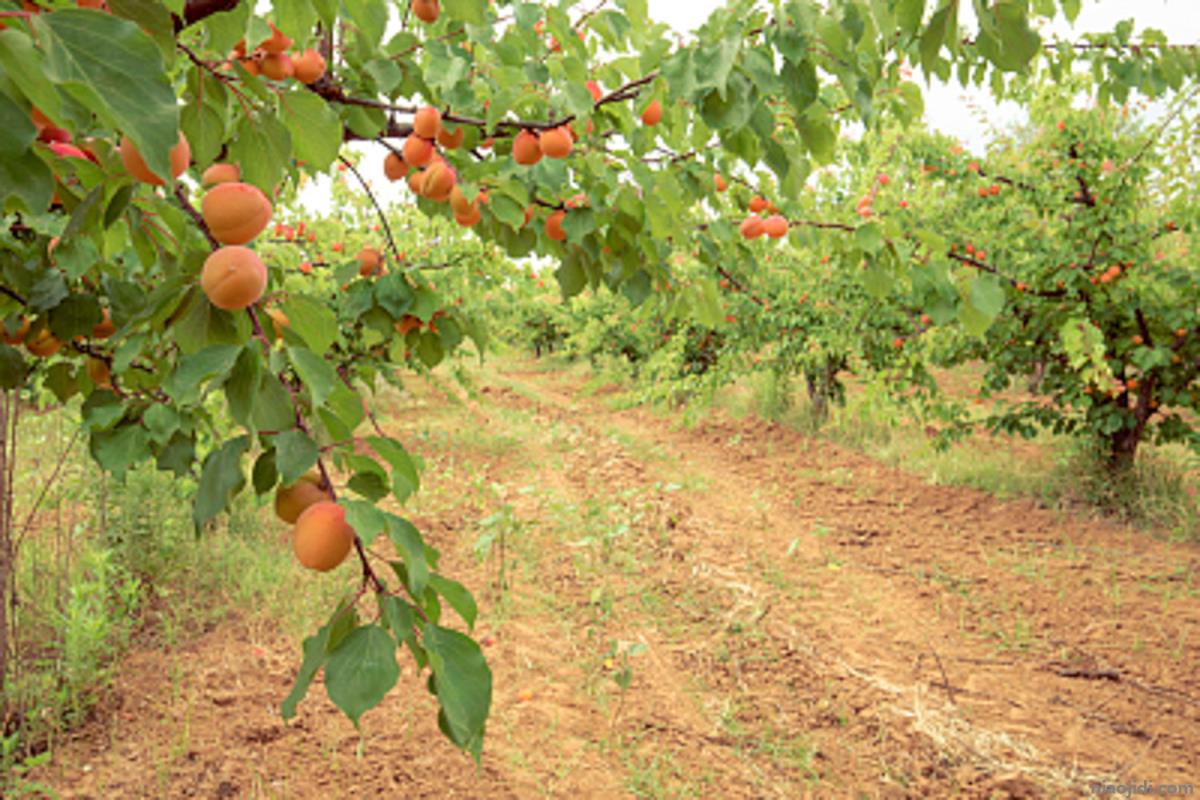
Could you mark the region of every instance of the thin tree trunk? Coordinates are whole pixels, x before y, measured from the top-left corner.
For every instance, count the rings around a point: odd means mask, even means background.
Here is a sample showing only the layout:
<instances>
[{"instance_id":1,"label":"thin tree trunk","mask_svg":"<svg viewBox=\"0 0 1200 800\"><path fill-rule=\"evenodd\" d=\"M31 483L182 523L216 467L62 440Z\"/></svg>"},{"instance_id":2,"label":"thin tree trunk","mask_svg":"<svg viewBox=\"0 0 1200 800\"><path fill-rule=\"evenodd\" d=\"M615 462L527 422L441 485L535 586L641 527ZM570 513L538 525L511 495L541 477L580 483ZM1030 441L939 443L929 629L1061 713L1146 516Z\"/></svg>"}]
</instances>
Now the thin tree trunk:
<instances>
[{"instance_id":1,"label":"thin tree trunk","mask_svg":"<svg viewBox=\"0 0 1200 800\"><path fill-rule=\"evenodd\" d=\"M0 696L4 696L4 690L8 673L8 659L10 650L9 633L9 615L11 591L14 570L11 495L9 453L10 415L10 405L14 392L4 391L0 398Z\"/></svg>"}]
</instances>

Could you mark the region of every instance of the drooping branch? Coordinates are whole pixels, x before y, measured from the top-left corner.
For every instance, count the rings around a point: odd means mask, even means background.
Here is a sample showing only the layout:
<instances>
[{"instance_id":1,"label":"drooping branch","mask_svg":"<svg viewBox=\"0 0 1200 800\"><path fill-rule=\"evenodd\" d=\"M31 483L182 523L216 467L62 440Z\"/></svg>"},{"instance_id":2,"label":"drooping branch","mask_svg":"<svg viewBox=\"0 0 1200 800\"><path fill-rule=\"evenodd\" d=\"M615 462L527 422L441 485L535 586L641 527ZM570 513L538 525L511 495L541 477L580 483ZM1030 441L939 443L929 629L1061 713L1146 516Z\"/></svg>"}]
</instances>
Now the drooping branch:
<instances>
[{"instance_id":1,"label":"drooping branch","mask_svg":"<svg viewBox=\"0 0 1200 800\"><path fill-rule=\"evenodd\" d=\"M339 156L339 160L352 172L364 190L376 211L387 238L390 250L398 265L403 259L393 237L392 230L386 215L369 185L359 172L354 164L343 156Z\"/></svg>"}]
</instances>

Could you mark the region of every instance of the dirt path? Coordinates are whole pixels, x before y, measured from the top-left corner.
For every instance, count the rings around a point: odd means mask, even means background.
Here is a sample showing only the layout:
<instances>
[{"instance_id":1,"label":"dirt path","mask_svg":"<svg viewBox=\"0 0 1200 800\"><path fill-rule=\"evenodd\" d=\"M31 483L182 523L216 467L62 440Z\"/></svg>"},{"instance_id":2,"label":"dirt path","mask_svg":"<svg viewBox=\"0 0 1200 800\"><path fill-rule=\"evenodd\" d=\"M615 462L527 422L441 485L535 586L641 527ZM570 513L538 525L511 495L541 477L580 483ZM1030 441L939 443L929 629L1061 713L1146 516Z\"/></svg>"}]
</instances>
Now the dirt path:
<instances>
[{"instance_id":1,"label":"dirt path","mask_svg":"<svg viewBox=\"0 0 1200 800\"><path fill-rule=\"evenodd\" d=\"M70 797L324 797L405 795L415 797L1056 797L1085 795L1089 780L1195 783L1200 748L1200 548L1167 544L1099 522L1063 518L1027 503L1002 503L970 490L936 487L847 451L773 426L716 417L696 430L676 430L650 411L611 411L600 398L583 396L579 377L530 369L507 371L459 407L426 388L384 407L395 429L429 463L419 507L409 512L443 554L443 570L477 590L497 689L482 770L439 740L431 701L407 665L400 689L364 718L361 738L315 688L291 726L276 711L299 659L295 639L248 621L232 621L179 652L138 652L124 665L118 687L93 724L57 750L53 765L36 775ZM508 590L495 589L502 537ZM482 561L472 551L489 536L494 540ZM629 666L628 690L616 679Z\"/></svg>"}]
</instances>

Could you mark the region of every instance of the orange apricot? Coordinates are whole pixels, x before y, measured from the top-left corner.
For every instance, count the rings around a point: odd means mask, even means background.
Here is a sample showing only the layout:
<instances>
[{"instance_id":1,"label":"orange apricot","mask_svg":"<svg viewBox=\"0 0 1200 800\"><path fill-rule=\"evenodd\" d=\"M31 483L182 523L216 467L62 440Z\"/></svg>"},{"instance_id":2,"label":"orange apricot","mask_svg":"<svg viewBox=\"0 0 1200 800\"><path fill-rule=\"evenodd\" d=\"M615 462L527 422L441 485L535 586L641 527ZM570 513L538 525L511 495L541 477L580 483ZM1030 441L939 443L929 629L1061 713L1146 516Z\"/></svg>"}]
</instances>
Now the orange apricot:
<instances>
[{"instance_id":1,"label":"orange apricot","mask_svg":"<svg viewBox=\"0 0 1200 800\"><path fill-rule=\"evenodd\" d=\"M655 99L650 102L641 115L642 123L648 126L654 126L661 120L662 114L662 108L659 99Z\"/></svg>"},{"instance_id":2,"label":"orange apricot","mask_svg":"<svg viewBox=\"0 0 1200 800\"><path fill-rule=\"evenodd\" d=\"M314 469L303 475L292 484L287 486L281 484L277 489L274 502L274 506L277 516L286 523L294 524L305 510L316 503L333 501L332 494L327 488L321 488L322 479L318 471Z\"/></svg>"},{"instance_id":3,"label":"orange apricot","mask_svg":"<svg viewBox=\"0 0 1200 800\"><path fill-rule=\"evenodd\" d=\"M417 194L422 194L426 170L414 170L408 174L408 183L410 190Z\"/></svg>"},{"instance_id":4,"label":"orange apricot","mask_svg":"<svg viewBox=\"0 0 1200 800\"><path fill-rule=\"evenodd\" d=\"M440 5L438 0L412 0L412 9L415 16L424 22L431 24L436 22L440 14Z\"/></svg>"},{"instance_id":5,"label":"orange apricot","mask_svg":"<svg viewBox=\"0 0 1200 800\"><path fill-rule=\"evenodd\" d=\"M539 147L542 154L551 158L566 158L572 150L572 138L565 125L555 128L542 131L538 138Z\"/></svg>"},{"instance_id":6,"label":"orange apricot","mask_svg":"<svg viewBox=\"0 0 1200 800\"><path fill-rule=\"evenodd\" d=\"M261 190L251 184L239 182L221 183L207 191L202 202L202 215L212 235L218 242L228 245L240 245L249 242L265 229L271 217L273 207Z\"/></svg>"},{"instance_id":7,"label":"orange apricot","mask_svg":"<svg viewBox=\"0 0 1200 800\"><path fill-rule=\"evenodd\" d=\"M395 182L405 177L408 172L409 166L400 156L393 152L389 152L385 159L383 167L385 176L391 181Z\"/></svg>"},{"instance_id":8,"label":"orange apricot","mask_svg":"<svg viewBox=\"0 0 1200 800\"><path fill-rule=\"evenodd\" d=\"M112 388L111 371L108 363L101 359L89 356L86 362L86 373L94 386L98 388Z\"/></svg>"},{"instance_id":9,"label":"orange apricot","mask_svg":"<svg viewBox=\"0 0 1200 800\"><path fill-rule=\"evenodd\" d=\"M522 130L514 139L512 151L514 161L519 164L527 166L533 165L540 161L543 154L539 146L538 137L528 130Z\"/></svg>"},{"instance_id":10,"label":"orange apricot","mask_svg":"<svg viewBox=\"0 0 1200 800\"><path fill-rule=\"evenodd\" d=\"M433 142L415 135L410 135L405 141L402 150L403 159L410 167L422 167L428 165L433 158L434 154Z\"/></svg>"},{"instance_id":11,"label":"orange apricot","mask_svg":"<svg viewBox=\"0 0 1200 800\"><path fill-rule=\"evenodd\" d=\"M102 316L102 321L93 326L91 333L91 338L101 340L111 337L116 331L116 327L112 320L108 309L103 309Z\"/></svg>"},{"instance_id":12,"label":"orange apricot","mask_svg":"<svg viewBox=\"0 0 1200 800\"><path fill-rule=\"evenodd\" d=\"M262 60L260 67L263 75L273 80L281 81L294 76L294 66L290 57L285 53L268 53Z\"/></svg>"},{"instance_id":13,"label":"orange apricot","mask_svg":"<svg viewBox=\"0 0 1200 800\"><path fill-rule=\"evenodd\" d=\"M782 215L773 215L765 220L764 225L764 230L767 235L772 238L781 238L787 235L789 226L788 222Z\"/></svg>"},{"instance_id":14,"label":"orange apricot","mask_svg":"<svg viewBox=\"0 0 1200 800\"><path fill-rule=\"evenodd\" d=\"M315 83L325 75L327 66L325 58L316 49L307 49L292 59L293 69L293 76L299 81L305 84Z\"/></svg>"},{"instance_id":15,"label":"orange apricot","mask_svg":"<svg viewBox=\"0 0 1200 800\"><path fill-rule=\"evenodd\" d=\"M266 310L266 314L271 319L274 326L274 338L277 342L282 336L282 328L289 326L290 321L285 313L281 309L272 308Z\"/></svg>"},{"instance_id":16,"label":"orange apricot","mask_svg":"<svg viewBox=\"0 0 1200 800\"><path fill-rule=\"evenodd\" d=\"M455 220L460 226L467 227L471 227L481 221L482 215L478 205L474 204L466 214L461 214L455 213Z\"/></svg>"},{"instance_id":17,"label":"orange apricot","mask_svg":"<svg viewBox=\"0 0 1200 800\"><path fill-rule=\"evenodd\" d=\"M766 200L760 196L755 195L749 202L748 207L751 212L756 214L761 212L767 208L768 204Z\"/></svg>"},{"instance_id":18,"label":"orange apricot","mask_svg":"<svg viewBox=\"0 0 1200 800\"><path fill-rule=\"evenodd\" d=\"M436 138L438 143L448 150L456 149L462 145L465 137L465 129L461 127L452 131L443 125L438 133Z\"/></svg>"},{"instance_id":19,"label":"orange apricot","mask_svg":"<svg viewBox=\"0 0 1200 800\"><path fill-rule=\"evenodd\" d=\"M413 121L413 130L416 135L428 140L435 140L441 128L441 115L437 108L430 106L421 107L415 114Z\"/></svg>"},{"instance_id":20,"label":"orange apricot","mask_svg":"<svg viewBox=\"0 0 1200 800\"><path fill-rule=\"evenodd\" d=\"M724 178L718 173L714 175L714 186L717 192L722 192L727 191L728 185Z\"/></svg>"},{"instance_id":21,"label":"orange apricot","mask_svg":"<svg viewBox=\"0 0 1200 800\"><path fill-rule=\"evenodd\" d=\"M248 307L260 299L267 285L267 268L255 252L246 247L233 245L222 247L210 254L203 266L201 274L201 288L214 306L226 310L239 310Z\"/></svg>"},{"instance_id":22,"label":"orange apricot","mask_svg":"<svg viewBox=\"0 0 1200 800\"><path fill-rule=\"evenodd\" d=\"M58 352L62 346L62 342L53 335L48 327L44 327L31 338L25 341L25 346L32 355L39 357L48 357Z\"/></svg>"},{"instance_id":23,"label":"orange apricot","mask_svg":"<svg viewBox=\"0 0 1200 800\"><path fill-rule=\"evenodd\" d=\"M753 239L762 235L765 231L765 222L760 216L753 215L746 218L740 225L740 233L746 239Z\"/></svg>"},{"instance_id":24,"label":"orange apricot","mask_svg":"<svg viewBox=\"0 0 1200 800\"><path fill-rule=\"evenodd\" d=\"M164 185L165 181L150 170L136 146L128 136L123 136L120 143L119 150L121 159L128 173L135 178L143 182L158 186ZM186 170L191 160L190 145L181 130L178 142L171 150L169 155L172 174L172 178L176 178Z\"/></svg>"},{"instance_id":25,"label":"orange apricot","mask_svg":"<svg viewBox=\"0 0 1200 800\"><path fill-rule=\"evenodd\" d=\"M592 97L594 102L599 102L603 96L603 93L601 88L597 82L593 80L588 80L585 84Z\"/></svg>"},{"instance_id":26,"label":"orange apricot","mask_svg":"<svg viewBox=\"0 0 1200 800\"><path fill-rule=\"evenodd\" d=\"M328 571L339 565L349 553L355 539L355 530L346 522L344 509L332 500L321 500L308 506L297 517L293 531L293 548L298 559L305 567L319 571Z\"/></svg>"},{"instance_id":27,"label":"orange apricot","mask_svg":"<svg viewBox=\"0 0 1200 800\"><path fill-rule=\"evenodd\" d=\"M566 234L562 227L562 223L565 218L566 212L563 210L559 210L552 213L547 219L544 228L548 238L554 241L562 241L566 239Z\"/></svg>"},{"instance_id":28,"label":"orange apricot","mask_svg":"<svg viewBox=\"0 0 1200 800\"><path fill-rule=\"evenodd\" d=\"M261 43L260 48L268 54L283 54L292 44L292 39L281 32L273 23L269 23L272 31L271 37Z\"/></svg>"},{"instance_id":29,"label":"orange apricot","mask_svg":"<svg viewBox=\"0 0 1200 800\"><path fill-rule=\"evenodd\" d=\"M457 177L454 169L445 163L439 162L430 166L426 173L422 188L422 195L428 199L438 202L446 202L457 183Z\"/></svg>"},{"instance_id":30,"label":"orange apricot","mask_svg":"<svg viewBox=\"0 0 1200 800\"><path fill-rule=\"evenodd\" d=\"M377 249L373 247L365 246L359 252L356 257L359 263L359 271L361 276L366 277L380 272L382 261L382 253Z\"/></svg>"},{"instance_id":31,"label":"orange apricot","mask_svg":"<svg viewBox=\"0 0 1200 800\"><path fill-rule=\"evenodd\" d=\"M31 323L29 319L22 315L21 318L21 323L17 330L10 334L7 332L7 328L0 327L0 337L6 343L10 345L19 345L23 343L31 327Z\"/></svg>"},{"instance_id":32,"label":"orange apricot","mask_svg":"<svg viewBox=\"0 0 1200 800\"><path fill-rule=\"evenodd\" d=\"M237 165L222 163L216 163L207 168L202 175L201 180L202 185L206 187L223 183L236 182L240 180L240 170Z\"/></svg>"}]
</instances>

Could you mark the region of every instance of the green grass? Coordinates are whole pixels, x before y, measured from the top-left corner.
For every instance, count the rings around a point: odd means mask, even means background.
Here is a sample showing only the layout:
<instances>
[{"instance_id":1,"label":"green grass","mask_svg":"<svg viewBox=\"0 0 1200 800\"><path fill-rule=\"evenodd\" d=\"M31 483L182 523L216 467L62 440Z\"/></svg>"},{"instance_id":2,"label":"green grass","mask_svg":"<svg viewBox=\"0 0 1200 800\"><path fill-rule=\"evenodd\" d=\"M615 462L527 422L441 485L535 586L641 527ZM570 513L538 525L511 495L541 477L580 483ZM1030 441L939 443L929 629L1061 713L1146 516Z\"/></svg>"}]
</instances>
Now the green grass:
<instances>
[{"instance_id":1,"label":"green grass","mask_svg":"<svg viewBox=\"0 0 1200 800\"><path fill-rule=\"evenodd\" d=\"M714 405L735 417L753 415L779 422L858 451L889 465L900 466L938 485L970 486L1003 498L1030 497L1047 507L1083 511L1092 510L1133 525L1162 531L1173 540L1200 540L1200 456L1179 445L1159 446L1144 444L1132 472L1118 480L1105 468L1101 456L1081 441L1044 432L1030 441L980 435L942 448L886 392L882 385L864 383L850 389L845 407L833 407L826 423L816 430L803 391L784 396L782 387L768 374L755 374L719 392Z\"/></svg>"},{"instance_id":2,"label":"green grass","mask_svg":"<svg viewBox=\"0 0 1200 800\"><path fill-rule=\"evenodd\" d=\"M130 471L121 481L105 474L92 462L83 439L71 441L79 412L70 407L42 413L25 413L20 422L15 488L15 526L20 546L14 575L16 641L4 684L3 710L8 723L0 741L0 793L20 791L18 773L34 754L52 749L59 736L84 720L110 684L122 654L132 646L176 646L231 618L271 633L281 622L295 634L325 617L340 583L333 575L309 579L314 589L297 598L294 588L298 568L267 499L260 505L248 491L238 497L232 512L198 537L191 521L194 481L158 471L150 463Z\"/></svg>"}]
</instances>

